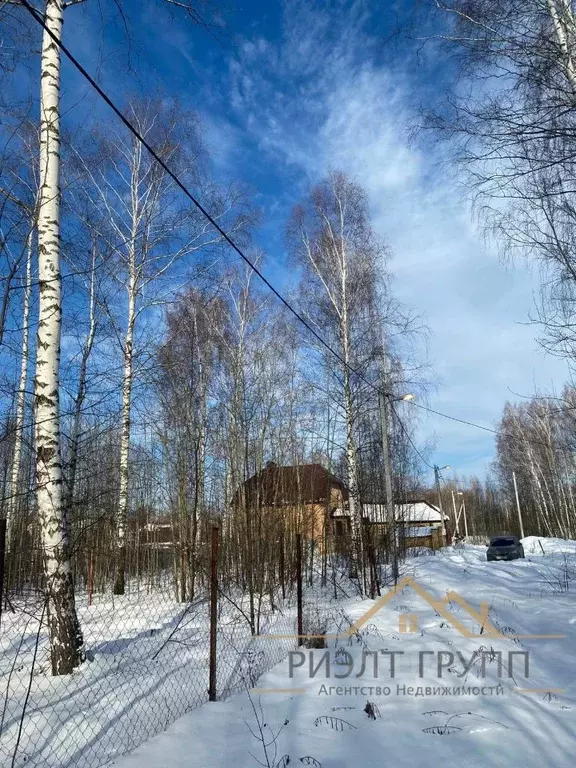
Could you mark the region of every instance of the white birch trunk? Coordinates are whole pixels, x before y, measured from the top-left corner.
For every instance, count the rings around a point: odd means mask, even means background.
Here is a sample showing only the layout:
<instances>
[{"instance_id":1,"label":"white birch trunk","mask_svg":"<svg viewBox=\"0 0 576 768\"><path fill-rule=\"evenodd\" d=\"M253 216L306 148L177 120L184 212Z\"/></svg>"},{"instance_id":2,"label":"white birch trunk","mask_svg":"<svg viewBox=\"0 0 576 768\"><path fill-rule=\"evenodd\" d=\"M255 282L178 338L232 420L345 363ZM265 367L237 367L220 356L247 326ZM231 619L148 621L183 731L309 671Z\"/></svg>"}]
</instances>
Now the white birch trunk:
<instances>
[{"instance_id":1,"label":"white birch trunk","mask_svg":"<svg viewBox=\"0 0 576 768\"><path fill-rule=\"evenodd\" d=\"M204 518L206 503L206 451L207 429L207 411L208 389L204 374L204 368L201 363L202 381L202 388L200 410L200 417L198 427L198 450L196 474L196 497L194 505L191 532L190 553L192 566L190 575L189 596L190 601L195 597L197 562L198 530L200 521Z\"/></svg>"},{"instance_id":2,"label":"white birch trunk","mask_svg":"<svg viewBox=\"0 0 576 768\"><path fill-rule=\"evenodd\" d=\"M15 437L9 489L9 500L7 510L6 550L10 554L12 544L13 530L19 507L22 492L20 486L21 466L26 398L26 385L28 377L29 333L33 244L33 229L31 229L26 242L27 252L25 286L22 317L22 326L23 330L20 369L16 408Z\"/></svg>"},{"instance_id":3,"label":"white birch trunk","mask_svg":"<svg viewBox=\"0 0 576 768\"><path fill-rule=\"evenodd\" d=\"M128 307L127 326L124 344L124 352L122 406L122 418L120 454L120 482L116 529L117 564L116 579L114 587L114 593L122 596L125 592L126 550L126 525L128 506L129 462L131 419L131 401L133 377L133 340L136 315L136 301L137 283L135 257L133 247L130 259L130 275L128 287Z\"/></svg>"},{"instance_id":4,"label":"white birch trunk","mask_svg":"<svg viewBox=\"0 0 576 768\"><path fill-rule=\"evenodd\" d=\"M344 236L344 218L342 214L340 243L341 255L341 298L340 331L344 364L344 394L346 433L346 451L348 478L349 502L349 513L351 522L352 544L357 571L357 576L361 594L365 595L366 587L364 540L362 513L359 491L356 444L354 437L354 419L351 384L350 379L350 330L348 316L348 300L347 291L348 269L346 248Z\"/></svg>"},{"instance_id":5,"label":"white birch trunk","mask_svg":"<svg viewBox=\"0 0 576 768\"><path fill-rule=\"evenodd\" d=\"M76 613L66 522L62 500L62 472L59 403L59 375L61 320L60 233L60 190L59 186L60 140L59 88L60 82L60 49L45 30L42 43L40 115L40 193L38 217L38 252L39 314L34 401L36 422L36 482L37 504L44 557L45 583L52 669L54 675L71 673L82 660L82 637ZM63 21L63 0L47 0L45 14L46 27L60 40Z\"/></svg>"},{"instance_id":6,"label":"white birch trunk","mask_svg":"<svg viewBox=\"0 0 576 768\"><path fill-rule=\"evenodd\" d=\"M120 454L120 482L116 526L116 576L113 593L122 596L125 592L126 562L126 528L128 508L130 439L131 433L131 410L134 358L133 340L137 313L136 303L142 264L137 262L137 242L142 213L140 193L142 148L137 142L133 148L133 154L131 158L130 189L130 236L128 246L128 273L127 296L128 302L123 354L122 414Z\"/></svg>"},{"instance_id":7,"label":"white birch trunk","mask_svg":"<svg viewBox=\"0 0 576 768\"><path fill-rule=\"evenodd\" d=\"M552 20L557 40L562 53L564 72L571 86L572 90L576 93L576 68L572 54L570 37L573 37L576 25L573 12L570 4L564 0L560 0L558 8L558 0L547 0L548 9Z\"/></svg>"},{"instance_id":8,"label":"white birch trunk","mask_svg":"<svg viewBox=\"0 0 576 768\"><path fill-rule=\"evenodd\" d=\"M365 582L364 541L362 526L362 512L359 495L358 486L357 452L353 432L353 408L348 368L344 373L345 386L346 453L348 477L349 503L349 511L351 523L352 542L357 571L357 576L362 595L364 594L366 586Z\"/></svg>"}]
</instances>

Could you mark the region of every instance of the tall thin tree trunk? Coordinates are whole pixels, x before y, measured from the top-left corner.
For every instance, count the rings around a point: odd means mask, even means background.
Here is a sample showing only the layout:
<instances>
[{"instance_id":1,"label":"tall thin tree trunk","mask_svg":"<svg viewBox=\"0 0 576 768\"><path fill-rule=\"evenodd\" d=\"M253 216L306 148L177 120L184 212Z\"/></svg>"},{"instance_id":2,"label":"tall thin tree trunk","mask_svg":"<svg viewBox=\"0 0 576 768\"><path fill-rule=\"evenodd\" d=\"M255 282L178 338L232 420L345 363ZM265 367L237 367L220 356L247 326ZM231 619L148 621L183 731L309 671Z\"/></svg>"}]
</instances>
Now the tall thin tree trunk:
<instances>
[{"instance_id":1,"label":"tall thin tree trunk","mask_svg":"<svg viewBox=\"0 0 576 768\"><path fill-rule=\"evenodd\" d=\"M93 347L96 330L95 280L96 242L92 249L89 294L89 325L86 339L83 346L78 379L78 386L74 409L74 414L70 444L70 453L66 491L66 500L65 509L69 520L72 512L76 475L82 411L87 389L87 373L88 361Z\"/></svg>"},{"instance_id":2,"label":"tall thin tree trunk","mask_svg":"<svg viewBox=\"0 0 576 768\"><path fill-rule=\"evenodd\" d=\"M346 452L348 476L349 500L349 513L351 522L352 546L357 573L358 582L361 594L366 593L365 573L364 540L363 531L362 512L359 494L358 474L356 445L354 437L353 424L354 415L350 377L350 332L348 315L347 280L347 259L343 237L341 244L342 254L341 277L341 318L340 329L345 367L343 372L344 378L344 396L346 431Z\"/></svg>"},{"instance_id":3,"label":"tall thin tree trunk","mask_svg":"<svg viewBox=\"0 0 576 768\"><path fill-rule=\"evenodd\" d=\"M19 381L17 397L14 445L10 482L10 495L7 508L6 550L9 554L11 549L13 530L22 493L20 487L22 449L24 437L24 423L26 400L26 385L28 377L29 331L31 292L31 279L34 229L31 227L26 244L27 250L25 286L22 317L22 326L23 330Z\"/></svg>"},{"instance_id":4,"label":"tall thin tree trunk","mask_svg":"<svg viewBox=\"0 0 576 768\"><path fill-rule=\"evenodd\" d=\"M576 24L571 6L566 0L560 0L559 8L557 0L547 0L548 10L551 16L555 33L562 55L564 71L572 89L576 94L576 69L570 44L570 35L573 39Z\"/></svg>"},{"instance_id":5,"label":"tall thin tree trunk","mask_svg":"<svg viewBox=\"0 0 576 768\"><path fill-rule=\"evenodd\" d=\"M60 218L60 117L59 108L60 54L59 47L45 30L42 43L40 115L40 195L38 217L38 253L39 313L34 400L36 421L36 492L44 559L45 583L52 668L53 675L68 674L82 661L82 636L76 612L65 512L62 503L62 472L59 403L59 372L61 325ZM46 27L60 40L63 21L63 0L47 0L45 18Z\"/></svg>"},{"instance_id":6,"label":"tall thin tree trunk","mask_svg":"<svg viewBox=\"0 0 576 768\"><path fill-rule=\"evenodd\" d=\"M205 483L206 461L206 420L207 392L205 388L202 393L202 401L200 411L200 421L198 429L198 439L196 457L196 467L195 498L193 508L193 515L191 523L191 539L190 544L191 550L190 555L191 563L189 593L189 600L194 599L197 565L197 551L198 529L199 520L204 519L205 507Z\"/></svg>"},{"instance_id":7,"label":"tall thin tree trunk","mask_svg":"<svg viewBox=\"0 0 576 768\"><path fill-rule=\"evenodd\" d=\"M116 528L117 563L116 578L114 589L114 594L121 595L125 594L126 548L126 527L128 504L129 460L131 420L131 399L133 375L133 340L136 311L136 290L137 284L135 263L132 255L130 267L130 277L128 289L128 319L124 347L123 389L122 400L122 425L120 455L120 484Z\"/></svg>"},{"instance_id":8,"label":"tall thin tree trunk","mask_svg":"<svg viewBox=\"0 0 576 768\"><path fill-rule=\"evenodd\" d=\"M363 595L365 590L364 577L364 549L361 506L359 496L356 447L353 432L352 400L348 369L345 369L344 377L345 381L346 439L346 452L348 476L349 502L349 512L351 523L352 543L353 555L355 562L359 587Z\"/></svg>"}]
</instances>

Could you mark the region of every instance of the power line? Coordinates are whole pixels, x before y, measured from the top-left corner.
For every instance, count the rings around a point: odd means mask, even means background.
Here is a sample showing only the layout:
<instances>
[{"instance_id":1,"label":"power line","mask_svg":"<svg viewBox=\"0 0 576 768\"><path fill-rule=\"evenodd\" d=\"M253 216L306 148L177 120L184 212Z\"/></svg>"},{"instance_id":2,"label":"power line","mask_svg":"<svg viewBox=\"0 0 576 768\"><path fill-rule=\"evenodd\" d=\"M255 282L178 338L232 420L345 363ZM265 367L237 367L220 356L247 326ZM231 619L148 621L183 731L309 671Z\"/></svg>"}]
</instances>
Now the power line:
<instances>
[{"instance_id":1,"label":"power line","mask_svg":"<svg viewBox=\"0 0 576 768\"><path fill-rule=\"evenodd\" d=\"M576 454L576 449L564 445L549 443L536 439L514 434L508 431L499 430L482 425L449 415L431 408L422 404L410 401L411 405L444 418L491 433L497 436L507 436L519 442L530 443L549 449L558 450L569 454L573 456ZM572 408L568 408L564 411L573 410Z\"/></svg>"},{"instance_id":2,"label":"power line","mask_svg":"<svg viewBox=\"0 0 576 768\"><path fill-rule=\"evenodd\" d=\"M186 186L162 159L148 142L69 50L48 27L37 11L29 4L28 0L22 0L22 4L45 31L73 65L90 84L131 133L146 149L154 159L194 205L205 217L222 237L301 324L343 365L370 385L374 386L358 371L347 363L336 350L325 341L320 335L305 319L281 294L210 214L197 198L192 194Z\"/></svg>"},{"instance_id":3,"label":"power line","mask_svg":"<svg viewBox=\"0 0 576 768\"><path fill-rule=\"evenodd\" d=\"M459 423L492 433L498 436L499 431L495 429L459 418L436 410L417 402L409 401L413 406L442 417Z\"/></svg>"},{"instance_id":4,"label":"power line","mask_svg":"<svg viewBox=\"0 0 576 768\"><path fill-rule=\"evenodd\" d=\"M393 399L389 397L390 406L393 413L399 422L400 426L409 442L417 455L420 459L428 468L432 469L434 468L424 457L420 451L416 446L407 428L404 424L397 411L394 405Z\"/></svg>"},{"instance_id":5,"label":"power line","mask_svg":"<svg viewBox=\"0 0 576 768\"><path fill-rule=\"evenodd\" d=\"M205 217L222 237L298 321L313 335L316 340L340 362L343 366L377 392L382 391L359 371L350 365L307 321L282 295L218 223L156 152L153 148L64 44L48 27L39 13L27 0L19 1L49 36L75 68L87 81L131 133L144 147L176 185ZM413 406L455 422L498 435L497 430L441 412L416 402L410 401ZM544 443L528 438L519 438L512 436L521 441L544 445ZM424 463L430 466L415 447L410 437L411 443ZM398 415L397 416L406 434L408 434ZM391 393L383 392L389 398Z\"/></svg>"}]
</instances>

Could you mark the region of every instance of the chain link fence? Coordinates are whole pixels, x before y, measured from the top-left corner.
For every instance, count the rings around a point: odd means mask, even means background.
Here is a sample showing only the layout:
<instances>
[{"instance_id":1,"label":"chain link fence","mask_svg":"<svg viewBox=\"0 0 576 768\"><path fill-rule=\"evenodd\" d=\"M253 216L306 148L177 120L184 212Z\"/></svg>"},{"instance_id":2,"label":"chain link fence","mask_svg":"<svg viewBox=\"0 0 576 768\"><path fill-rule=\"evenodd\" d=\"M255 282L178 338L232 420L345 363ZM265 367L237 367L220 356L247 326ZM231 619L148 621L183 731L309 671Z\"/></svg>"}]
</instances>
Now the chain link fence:
<instances>
[{"instance_id":1,"label":"chain link fence","mask_svg":"<svg viewBox=\"0 0 576 768\"><path fill-rule=\"evenodd\" d=\"M322 546L297 534L283 542L274 556L253 565L252 570L243 567L229 537L208 525L200 532L193 561L177 541L164 540L159 529L150 538L139 532L128 540L125 595L113 594L114 570L109 543L93 536L76 537L73 557L77 612L84 639L85 661L69 675L52 676L40 543L32 536L6 558L5 590L0 627L0 764L13 767L29 766L99 768L166 729L174 720L212 699L221 699L257 685L257 680L300 644L309 645L308 635L321 635L350 624L345 615L346 605L358 599L358 579L350 579L349 558L342 540L325 540Z\"/></svg>"},{"instance_id":2,"label":"chain link fence","mask_svg":"<svg viewBox=\"0 0 576 768\"><path fill-rule=\"evenodd\" d=\"M180 716L208 701L210 676L210 608L211 584L205 558L200 558L194 597L181 603L173 567L179 553L169 544L153 555L162 568L126 579L126 593L121 596L94 586L92 551L91 580L77 579L76 604L85 644L86 661L69 676L52 677L45 599L39 584L23 583L7 591L2 615L0 641L0 762L1 766L101 767L160 732ZM215 698L223 698L254 684L260 675L283 659L296 642L296 600L292 590L282 598L258 596L255 608L261 636L253 636L250 620L250 599L241 589L217 588ZM33 563L36 552L18 553ZM269 634L286 635L284 640L265 636Z\"/></svg>"}]
</instances>

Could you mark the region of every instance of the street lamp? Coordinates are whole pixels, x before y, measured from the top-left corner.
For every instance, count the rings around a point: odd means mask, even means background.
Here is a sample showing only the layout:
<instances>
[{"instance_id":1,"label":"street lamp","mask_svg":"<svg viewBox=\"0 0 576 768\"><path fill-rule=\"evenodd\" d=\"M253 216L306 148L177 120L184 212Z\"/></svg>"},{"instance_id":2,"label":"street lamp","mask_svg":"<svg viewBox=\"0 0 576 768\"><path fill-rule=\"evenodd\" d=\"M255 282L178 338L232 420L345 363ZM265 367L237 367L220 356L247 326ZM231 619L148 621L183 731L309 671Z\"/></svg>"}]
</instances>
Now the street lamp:
<instances>
[{"instance_id":1,"label":"street lamp","mask_svg":"<svg viewBox=\"0 0 576 768\"><path fill-rule=\"evenodd\" d=\"M401 396L395 397L388 393L384 393L388 399L392 402L403 402L401 401L409 402L415 399L415 395L410 393L405 394Z\"/></svg>"}]
</instances>

